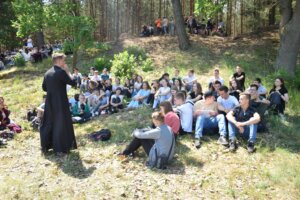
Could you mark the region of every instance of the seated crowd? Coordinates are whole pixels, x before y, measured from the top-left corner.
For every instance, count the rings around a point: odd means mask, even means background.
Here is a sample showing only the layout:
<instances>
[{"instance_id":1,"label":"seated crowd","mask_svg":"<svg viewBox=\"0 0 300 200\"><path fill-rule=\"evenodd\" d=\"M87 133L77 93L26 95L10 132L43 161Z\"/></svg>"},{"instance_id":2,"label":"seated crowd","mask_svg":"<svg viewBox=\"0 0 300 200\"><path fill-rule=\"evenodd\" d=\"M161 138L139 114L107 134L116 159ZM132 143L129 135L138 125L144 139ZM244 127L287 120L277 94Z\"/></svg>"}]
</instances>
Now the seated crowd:
<instances>
[{"instance_id":1,"label":"seated crowd","mask_svg":"<svg viewBox=\"0 0 300 200\"><path fill-rule=\"evenodd\" d=\"M126 78L123 85L119 78L115 77L112 84L112 78L105 67L100 75L96 68L90 67L90 74L82 75L75 67L73 77L77 82L77 87L80 92L73 97L69 99L70 107L74 123L83 123L94 117L106 114L111 114L116 113L122 110L126 111L144 106L152 108L155 112L152 115L153 127L144 129L135 130L133 134L133 139L120 156L126 157L134 154L137 149L142 146L149 157L149 166L158 166L157 159L168 160L172 159L174 154L175 144L172 139L174 135L174 141L181 135L191 134L194 130L195 147L200 149L202 137L209 132L219 132L220 137L217 142L222 145L227 146L231 152L237 150L237 138L239 134L248 141L247 149L249 153L253 153L255 150L256 137L259 130L264 131L265 127L264 120L266 113L276 114L283 118L284 115L285 105L288 101L288 92L281 77L276 79L273 87L268 94L266 89L262 84L260 79L256 78L248 88L245 87L245 83L246 75L240 67L236 67L236 71L230 78L229 88L226 86L224 80L220 75L219 69L215 69L212 77L207 80L207 91L203 91L202 86L197 80L194 70L190 69L185 77L181 77L178 69L175 69L174 75L171 79L168 73L163 74L161 78L152 81L151 85L138 74L133 74L131 78ZM42 116L43 108L43 103L38 109L38 115L39 121Z\"/></svg>"}]
</instances>

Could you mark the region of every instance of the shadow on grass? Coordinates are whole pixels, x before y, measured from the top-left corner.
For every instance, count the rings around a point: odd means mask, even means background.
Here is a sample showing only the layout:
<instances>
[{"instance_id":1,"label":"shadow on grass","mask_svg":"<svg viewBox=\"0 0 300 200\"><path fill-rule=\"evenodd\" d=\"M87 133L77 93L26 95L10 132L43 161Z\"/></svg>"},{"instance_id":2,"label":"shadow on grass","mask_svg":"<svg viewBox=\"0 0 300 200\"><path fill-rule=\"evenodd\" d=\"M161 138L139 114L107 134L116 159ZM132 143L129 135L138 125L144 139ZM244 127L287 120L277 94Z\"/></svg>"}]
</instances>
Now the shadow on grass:
<instances>
[{"instance_id":1,"label":"shadow on grass","mask_svg":"<svg viewBox=\"0 0 300 200\"><path fill-rule=\"evenodd\" d=\"M269 129L270 130L266 133L259 133L258 135L259 139L258 142L261 148L267 149L269 151L274 151L278 148L281 148L293 153L299 153L300 151L300 136L299 132L300 128L300 117L296 116L286 116L287 121L282 121L279 117L275 116L270 116L268 120L268 124L267 125Z\"/></svg>"},{"instance_id":2,"label":"shadow on grass","mask_svg":"<svg viewBox=\"0 0 300 200\"><path fill-rule=\"evenodd\" d=\"M75 178L82 179L89 178L87 177L91 176L96 168L95 167L91 167L87 168L84 166L80 156L78 152L70 152L69 154L63 157L59 157L53 154L49 155L45 155L45 158L52 162L56 163L57 166L66 174Z\"/></svg>"}]
</instances>

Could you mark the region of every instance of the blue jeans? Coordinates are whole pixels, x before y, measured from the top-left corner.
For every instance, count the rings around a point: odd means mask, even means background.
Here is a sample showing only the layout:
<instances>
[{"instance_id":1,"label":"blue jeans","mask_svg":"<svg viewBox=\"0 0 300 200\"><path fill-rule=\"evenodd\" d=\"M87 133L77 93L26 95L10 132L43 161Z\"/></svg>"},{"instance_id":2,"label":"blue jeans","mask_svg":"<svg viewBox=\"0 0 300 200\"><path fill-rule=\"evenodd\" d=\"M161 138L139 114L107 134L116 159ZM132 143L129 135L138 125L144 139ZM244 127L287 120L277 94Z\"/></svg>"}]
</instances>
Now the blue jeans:
<instances>
[{"instance_id":1,"label":"blue jeans","mask_svg":"<svg viewBox=\"0 0 300 200\"><path fill-rule=\"evenodd\" d=\"M257 124L251 124L253 125L244 126L244 132L242 133L242 137L247 138L249 142L253 142L253 144L256 140L257 128ZM228 122L229 138L230 140L234 140L236 137L236 133L240 133L239 132L238 128L233 124L234 123Z\"/></svg>"},{"instance_id":2,"label":"blue jeans","mask_svg":"<svg viewBox=\"0 0 300 200\"><path fill-rule=\"evenodd\" d=\"M203 136L203 130L204 128L208 129L213 128L219 128L219 131L220 135L225 137L227 134L226 128L225 119L224 115L220 114L215 117L209 117L202 115L198 116L196 123L195 134L195 138L199 138Z\"/></svg>"}]
</instances>

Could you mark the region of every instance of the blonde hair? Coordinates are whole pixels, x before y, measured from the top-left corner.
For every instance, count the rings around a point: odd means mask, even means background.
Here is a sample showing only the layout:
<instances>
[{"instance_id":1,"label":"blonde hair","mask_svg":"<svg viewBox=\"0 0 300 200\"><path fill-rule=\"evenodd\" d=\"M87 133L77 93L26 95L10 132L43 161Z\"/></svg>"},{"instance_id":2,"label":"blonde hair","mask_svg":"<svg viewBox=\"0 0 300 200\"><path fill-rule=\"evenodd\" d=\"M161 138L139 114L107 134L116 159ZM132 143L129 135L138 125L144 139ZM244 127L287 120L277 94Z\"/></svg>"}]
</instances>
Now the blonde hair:
<instances>
[{"instance_id":1,"label":"blonde hair","mask_svg":"<svg viewBox=\"0 0 300 200\"><path fill-rule=\"evenodd\" d=\"M163 123L164 121L164 117L162 113L160 112L156 112L152 113L152 119L155 120L159 121Z\"/></svg>"},{"instance_id":2,"label":"blonde hair","mask_svg":"<svg viewBox=\"0 0 300 200\"><path fill-rule=\"evenodd\" d=\"M54 63L58 60L66 58L66 55L63 53L53 53L52 58L52 62Z\"/></svg>"}]
</instances>

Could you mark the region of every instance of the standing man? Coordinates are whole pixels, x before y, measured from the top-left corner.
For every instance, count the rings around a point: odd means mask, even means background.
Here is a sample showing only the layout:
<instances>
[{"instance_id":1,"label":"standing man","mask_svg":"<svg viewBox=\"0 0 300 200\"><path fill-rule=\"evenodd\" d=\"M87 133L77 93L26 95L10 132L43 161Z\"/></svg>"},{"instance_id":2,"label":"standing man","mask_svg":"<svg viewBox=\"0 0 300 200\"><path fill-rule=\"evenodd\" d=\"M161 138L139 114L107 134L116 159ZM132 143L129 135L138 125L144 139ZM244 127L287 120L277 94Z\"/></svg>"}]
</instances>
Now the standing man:
<instances>
[{"instance_id":1,"label":"standing man","mask_svg":"<svg viewBox=\"0 0 300 200\"><path fill-rule=\"evenodd\" d=\"M47 92L43 122L40 131L42 153L46 153L49 149L53 149L54 153L61 154L68 153L72 149L76 149L77 147L74 133L69 105L66 88L67 84L74 86L76 85L76 81L72 80L69 69L65 62L65 55L61 53L53 53L52 58L53 64L54 66L46 72L43 82L42 87L45 92Z\"/></svg>"}]
</instances>

